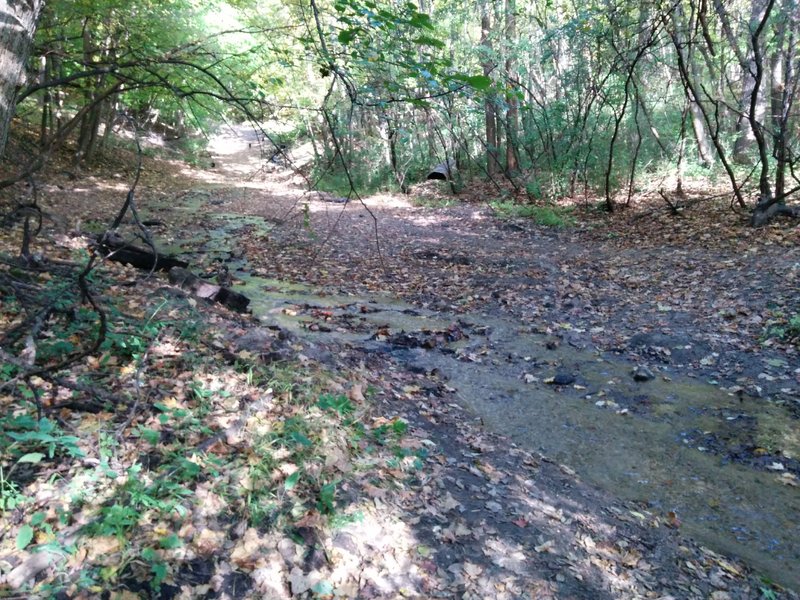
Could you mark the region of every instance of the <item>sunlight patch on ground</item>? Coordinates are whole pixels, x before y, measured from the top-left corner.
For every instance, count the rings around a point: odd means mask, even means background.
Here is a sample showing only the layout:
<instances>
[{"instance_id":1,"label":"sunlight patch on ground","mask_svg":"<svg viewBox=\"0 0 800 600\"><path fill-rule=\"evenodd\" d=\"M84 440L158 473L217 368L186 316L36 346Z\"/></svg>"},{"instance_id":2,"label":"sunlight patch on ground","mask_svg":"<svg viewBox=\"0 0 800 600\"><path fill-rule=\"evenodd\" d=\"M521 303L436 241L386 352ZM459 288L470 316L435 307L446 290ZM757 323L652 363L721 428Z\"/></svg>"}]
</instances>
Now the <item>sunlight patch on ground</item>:
<instances>
[{"instance_id":1,"label":"sunlight patch on ground","mask_svg":"<svg viewBox=\"0 0 800 600\"><path fill-rule=\"evenodd\" d=\"M251 142L234 132L226 132L213 136L210 140L207 147L208 151L214 154L223 156L236 154L244 150L248 149L248 144L257 140L257 135L255 131L250 131L248 137L252 136Z\"/></svg>"},{"instance_id":2,"label":"sunlight patch on ground","mask_svg":"<svg viewBox=\"0 0 800 600\"><path fill-rule=\"evenodd\" d=\"M129 185L123 182L116 184L97 182L91 182L94 184L90 187L76 187L71 189L70 192L81 193L89 193L100 190L105 191L114 191L126 193L129 189Z\"/></svg>"},{"instance_id":3,"label":"sunlight patch on ground","mask_svg":"<svg viewBox=\"0 0 800 600\"><path fill-rule=\"evenodd\" d=\"M439 213L433 213L426 215L418 215L410 217L410 221L415 224L421 226L434 226L439 225L447 220L446 215Z\"/></svg>"},{"instance_id":4,"label":"sunlight patch on ground","mask_svg":"<svg viewBox=\"0 0 800 600\"><path fill-rule=\"evenodd\" d=\"M414 208L410 201L410 197L393 194L380 194L380 193L371 196L364 201L369 206L373 206L381 208Z\"/></svg>"}]
</instances>

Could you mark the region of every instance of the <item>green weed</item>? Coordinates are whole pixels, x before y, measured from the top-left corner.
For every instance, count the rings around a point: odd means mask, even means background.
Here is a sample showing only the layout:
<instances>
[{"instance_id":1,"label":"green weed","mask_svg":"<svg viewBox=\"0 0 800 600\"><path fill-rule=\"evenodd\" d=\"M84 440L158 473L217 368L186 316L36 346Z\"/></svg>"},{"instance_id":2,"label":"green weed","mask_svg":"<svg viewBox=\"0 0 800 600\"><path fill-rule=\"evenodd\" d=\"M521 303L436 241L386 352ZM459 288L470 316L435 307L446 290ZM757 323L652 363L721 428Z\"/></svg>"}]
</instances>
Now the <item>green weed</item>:
<instances>
[{"instance_id":1,"label":"green weed","mask_svg":"<svg viewBox=\"0 0 800 600\"><path fill-rule=\"evenodd\" d=\"M37 420L28 415L3 418L0 422L0 430L4 431L6 437L13 441L9 444L7 439L0 439L0 447L5 455L21 457L31 456L43 451L51 460L57 453L74 457L84 457L84 452L78 447L79 437L66 435L56 423L46 418Z\"/></svg>"},{"instance_id":2,"label":"green weed","mask_svg":"<svg viewBox=\"0 0 800 600\"><path fill-rule=\"evenodd\" d=\"M763 340L773 339L777 339L784 342L791 342L800 345L800 313L788 316L780 314L776 315L774 319L767 323L763 336Z\"/></svg>"},{"instance_id":3,"label":"green weed","mask_svg":"<svg viewBox=\"0 0 800 600\"><path fill-rule=\"evenodd\" d=\"M570 209L553 206L542 206L527 204L519 204L508 201L496 201L489 204L501 217L508 218L524 218L533 220L537 224L548 227L559 228L571 227L575 225L575 220L571 213Z\"/></svg>"}]
</instances>

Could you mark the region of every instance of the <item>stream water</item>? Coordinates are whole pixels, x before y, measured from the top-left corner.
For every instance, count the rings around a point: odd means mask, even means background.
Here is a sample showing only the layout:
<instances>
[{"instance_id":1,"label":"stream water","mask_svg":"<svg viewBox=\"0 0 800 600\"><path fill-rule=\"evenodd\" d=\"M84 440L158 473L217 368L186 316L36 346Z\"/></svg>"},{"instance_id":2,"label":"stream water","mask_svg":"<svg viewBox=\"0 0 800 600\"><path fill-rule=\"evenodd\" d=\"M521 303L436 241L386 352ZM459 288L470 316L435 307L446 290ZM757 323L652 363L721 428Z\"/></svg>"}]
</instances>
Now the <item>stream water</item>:
<instances>
[{"instance_id":1,"label":"stream water","mask_svg":"<svg viewBox=\"0 0 800 600\"><path fill-rule=\"evenodd\" d=\"M741 557L769 579L800 590L800 488L785 484L793 480L780 475L800 472L800 436L796 420L781 405L748 396L663 368L653 380L636 381L632 375L633 363L616 355L560 343L501 313L443 314L424 310L385 296L357 297L318 294L302 285L258 278L247 273L247 265L230 250L230 236L219 233L234 224L260 226L252 221L238 221L230 215L222 217L222 230L176 244L169 250L184 251L190 246L224 259L241 284L234 288L251 298L253 314L267 324L277 324L299 335L324 344L343 344L366 351L386 353L387 358L427 372L438 371L456 391L461 404L490 429L505 434L520 446L540 452L573 468L582 479L626 500L641 502L660 515L672 513L681 530L715 550ZM770 447L783 449L781 457L770 454Z\"/></svg>"},{"instance_id":2,"label":"stream water","mask_svg":"<svg viewBox=\"0 0 800 600\"><path fill-rule=\"evenodd\" d=\"M793 420L782 407L721 390L718 386L677 375L640 382L631 377L632 365L627 361L563 344L553 348L547 337L519 327L517 322L486 314L446 315L428 313L386 298L319 297L305 291L251 279L241 290L254 300L253 312L268 323L276 322L300 335L387 354L410 367L443 373L463 404L490 429L504 434L520 445L540 452L573 468L583 479L624 499L642 502L659 514L675 513L683 531L714 549L742 557L764 574L794 588L800 588L800 499L797 489L779 481L780 472L764 468L762 464L745 464L717 452L713 442L723 438L727 443L775 445L797 451L800 444ZM393 345L390 334L421 335L422 344L430 332L446 331L454 322L470 338L442 346L410 348L403 336ZM575 382L561 386L546 382L560 375ZM778 470L778 462L764 463Z\"/></svg>"}]
</instances>

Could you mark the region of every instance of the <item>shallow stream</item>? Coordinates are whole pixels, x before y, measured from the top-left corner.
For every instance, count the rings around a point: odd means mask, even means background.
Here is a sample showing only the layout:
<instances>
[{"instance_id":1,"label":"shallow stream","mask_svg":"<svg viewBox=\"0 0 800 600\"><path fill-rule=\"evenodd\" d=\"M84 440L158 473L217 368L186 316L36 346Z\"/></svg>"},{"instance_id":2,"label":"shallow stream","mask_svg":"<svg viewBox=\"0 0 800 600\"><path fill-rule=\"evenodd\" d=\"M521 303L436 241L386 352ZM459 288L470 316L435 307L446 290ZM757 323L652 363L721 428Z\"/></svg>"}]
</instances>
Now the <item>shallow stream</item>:
<instances>
[{"instance_id":1,"label":"shallow stream","mask_svg":"<svg viewBox=\"0 0 800 600\"><path fill-rule=\"evenodd\" d=\"M780 478L797 469L798 463L769 453L771 448L781 448L787 454L800 457L800 438L795 421L782 406L726 391L715 385L670 372L648 381L634 381L631 363L625 359L563 344L554 347L552 338L526 329L513 320L486 314L445 315L430 313L391 299L318 296L299 286L252 278L238 289L253 299L253 312L267 323L275 323L316 341L342 343L373 352L383 352L412 368L441 372L464 406L490 429L505 434L522 447L538 451L573 468L581 478L621 498L642 503L712 549L739 556L772 579L799 590L800 584L800 491ZM440 342L454 326L467 338L449 343Z\"/></svg>"},{"instance_id":2,"label":"shallow stream","mask_svg":"<svg viewBox=\"0 0 800 600\"><path fill-rule=\"evenodd\" d=\"M191 258L191 249L225 263L240 283L235 289L251 298L253 313L266 324L276 324L320 343L346 344L356 349L385 353L387 357L417 370L438 371L456 391L461 403L490 429L505 434L519 445L541 453L574 469L582 479L628 501L639 501L712 549L741 557L771 580L800 590L800 488L792 486L800 472L800 432L796 419L782 406L676 372L660 364L651 379L637 382L632 375L635 364L621 356L575 346L538 332L503 314L446 314L427 311L388 297L323 296L302 285L264 279L249 274L247 262L232 249L231 227L247 227L265 235L270 225L256 218L217 214L219 227L164 248Z\"/></svg>"}]
</instances>

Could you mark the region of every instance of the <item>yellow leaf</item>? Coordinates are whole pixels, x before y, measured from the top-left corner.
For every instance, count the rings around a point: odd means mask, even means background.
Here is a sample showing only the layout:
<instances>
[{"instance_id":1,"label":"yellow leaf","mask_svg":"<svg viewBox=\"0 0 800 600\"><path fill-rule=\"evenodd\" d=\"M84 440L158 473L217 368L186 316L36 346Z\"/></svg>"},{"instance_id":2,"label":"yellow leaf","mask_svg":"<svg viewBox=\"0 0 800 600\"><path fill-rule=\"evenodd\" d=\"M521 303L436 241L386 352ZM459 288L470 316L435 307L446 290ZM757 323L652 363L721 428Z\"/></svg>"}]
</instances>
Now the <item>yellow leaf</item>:
<instances>
[{"instance_id":1,"label":"yellow leaf","mask_svg":"<svg viewBox=\"0 0 800 600\"><path fill-rule=\"evenodd\" d=\"M137 370L137 365L134 363L130 363L120 368L120 373L123 375L130 375L134 374Z\"/></svg>"},{"instance_id":2,"label":"yellow leaf","mask_svg":"<svg viewBox=\"0 0 800 600\"><path fill-rule=\"evenodd\" d=\"M717 559L716 561L719 566L730 573L738 577L741 577L741 572L732 565L726 561L721 559Z\"/></svg>"}]
</instances>

